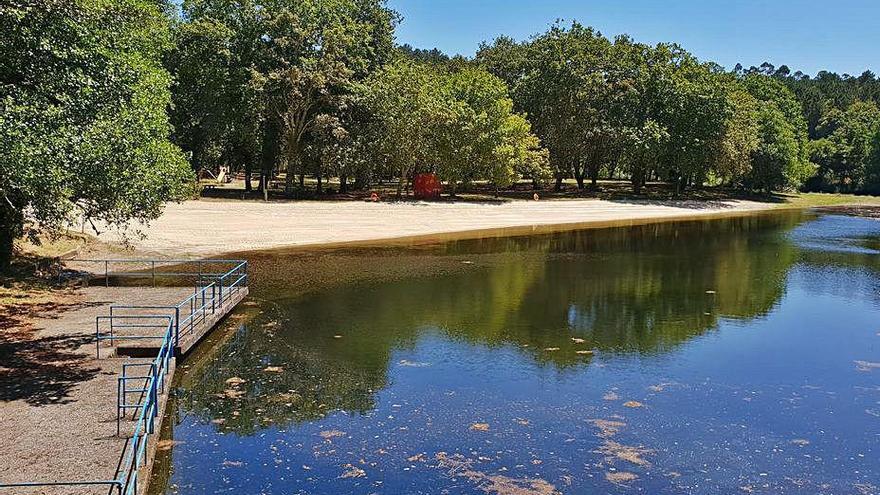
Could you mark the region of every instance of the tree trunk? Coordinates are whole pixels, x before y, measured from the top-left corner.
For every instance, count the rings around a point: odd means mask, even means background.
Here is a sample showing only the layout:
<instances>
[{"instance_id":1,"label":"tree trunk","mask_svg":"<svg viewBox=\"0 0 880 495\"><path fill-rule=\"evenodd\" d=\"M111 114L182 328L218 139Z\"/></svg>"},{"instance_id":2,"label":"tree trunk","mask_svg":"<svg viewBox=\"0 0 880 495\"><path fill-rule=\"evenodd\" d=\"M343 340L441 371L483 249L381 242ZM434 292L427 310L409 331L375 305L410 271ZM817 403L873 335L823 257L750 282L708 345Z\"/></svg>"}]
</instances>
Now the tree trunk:
<instances>
[{"instance_id":1,"label":"tree trunk","mask_svg":"<svg viewBox=\"0 0 880 495\"><path fill-rule=\"evenodd\" d=\"M405 184L406 178L406 169L403 167L401 167L397 188L397 197L399 200L402 196L403 190ZM381 186L381 179L380 184Z\"/></svg>"},{"instance_id":2,"label":"tree trunk","mask_svg":"<svg viewBox=\"0 0 880 495\"><path fill-rule=\"evenodd\" d=\"M10 268L15 239L21 234L22 224L23 219L19 209L17 212L12 206L7 203L5 198L0 197L3 204L0 204L0 273L7 273Z\"/></svg>"},{"instance_id":3,"label":"tree trunk","mask_svg":"<svg viewBox=\"0 0 880 495\"><path fill-rule=\"evenodd\" d=\"M317 184L317 194L319 195L323 194L323 189L322 172L319 167L319 169L316 174Z\"/></svg>"},{"instance_id":4,"label":"tree trunk","mask_svg":"<svg viewBox=\"0 0 880 495\"><path fill-rule=\"evenodd\" d=\"M347 176L345 175L341 175L340 178L340 186L339 191L342 195L343 194L348 192L348 183Z\"/></svg>"},{"instance_id":5,"label":"tree trunk","mask_svg":"<svg viewBox=\"0 0 880 495\"><path fill-rule=\"evenodd\" d=\"M586 167L579 163L576 163L573 167L573 173L579 190L584 190L584 182L585 174L584 174Z\"/></svg>"},{"instance_id":6,"label":"tree trunk","mask_svg":"<svg viewBox=\"0 0 880 495\"><path fill-rule=\"evenodd\" d=\"M631 181L633 186L633 190L634 194L641 194L642 188L645 181L645 175L644 171L638 170L634 170L631 175Z\"/></svg>"},{"instance_id":7,"label":"tree trunk","mask_svg":"<svg viewBox=\"0 0 880 495\"><path fill-rule=\"evenodd\" d=\"M249 160L245 165L245 191L249 192L253 189L251 184L252 172L252 164Z\"/></svg>"}]
</instances>

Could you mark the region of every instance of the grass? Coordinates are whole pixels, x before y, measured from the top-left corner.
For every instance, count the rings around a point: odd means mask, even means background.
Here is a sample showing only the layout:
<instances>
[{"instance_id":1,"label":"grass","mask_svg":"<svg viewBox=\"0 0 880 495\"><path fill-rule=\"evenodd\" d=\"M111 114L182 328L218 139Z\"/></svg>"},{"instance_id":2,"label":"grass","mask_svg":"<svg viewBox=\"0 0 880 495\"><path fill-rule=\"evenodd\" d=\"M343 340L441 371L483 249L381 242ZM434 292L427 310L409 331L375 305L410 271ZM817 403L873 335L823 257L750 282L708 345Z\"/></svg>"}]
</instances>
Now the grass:
<instances>
[{"instance_id":1,"label":"grass","mask_svg":"<svg viewBox=\"0 0 880 495\"><path fill-rule=\"evenodd\" d=\"M788 193L775 195L782 200L779 206L786 207L815 207L848 206L856 205L863 206L880 206L880 197L863 195L828 193Z\"/></svg>"}]
</instances>

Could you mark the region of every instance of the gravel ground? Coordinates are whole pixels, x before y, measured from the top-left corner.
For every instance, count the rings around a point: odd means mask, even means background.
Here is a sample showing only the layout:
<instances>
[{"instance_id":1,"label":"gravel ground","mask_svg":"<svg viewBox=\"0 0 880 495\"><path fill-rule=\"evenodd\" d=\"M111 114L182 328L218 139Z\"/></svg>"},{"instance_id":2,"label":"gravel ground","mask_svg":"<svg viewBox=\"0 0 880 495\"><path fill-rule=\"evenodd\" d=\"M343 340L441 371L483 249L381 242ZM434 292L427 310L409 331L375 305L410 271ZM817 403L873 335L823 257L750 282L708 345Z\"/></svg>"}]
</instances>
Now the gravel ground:
<instances>
[{"instance_id":1,"label":"gravel ground","mask_svg":"<svg viewBox=\"0 0 880 495\"><path fill-rule=\"evenodd\" d=\"M676 218L771 209L774 204L743 201L611 201L594 199L568 200L514 201L498 203L451 202L408 202L320 201L270 202L203 199L168 205L163 215L141 231L144 237L128 234L130 244L139 251L161 252L166 256L203 256L288 246L373 240L530 226L601 223ZM105 241L116 242L121 239L119 232L108 231L98 237Z\"/></svg>"},{"instance_id":2,"label":"gravel ground","mask_svg":"<svg viewBox=\"0 0 880 495\"><path fill-rule=\"evenodd\" d=\"M125 358L95 358L94 317L106 313L110 304L165 304L182 299L192 290L188 288L150 288L90 287L79 290L78 306L52 316L46 315L33 321L33 330L5 329L0 337L0 453L0 482L113 479L127 440L116 436L115 412L117 378ZM3 489L2 494L41 493L61 494L107 493L107 489L78 489L53 488L36 490Z\"/></svg>"}]
</instances>

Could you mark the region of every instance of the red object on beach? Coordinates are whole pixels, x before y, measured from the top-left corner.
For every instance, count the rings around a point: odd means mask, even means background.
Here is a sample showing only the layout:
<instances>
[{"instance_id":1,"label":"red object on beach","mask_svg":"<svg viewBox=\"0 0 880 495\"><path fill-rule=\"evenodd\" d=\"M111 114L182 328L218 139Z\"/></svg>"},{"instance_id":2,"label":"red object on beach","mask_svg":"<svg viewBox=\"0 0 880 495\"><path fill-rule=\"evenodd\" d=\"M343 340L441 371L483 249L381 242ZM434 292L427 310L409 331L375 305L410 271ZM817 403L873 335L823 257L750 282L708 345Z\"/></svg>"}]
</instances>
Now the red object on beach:
<instances>
[{"instance_id":1,"label":"red object on beach","mask_svg":"<svg viewBox=\"0 0 880 495\"><path fill-rule=\"evenodd\" d=\"M441 184L439 179L434 173L423 173L415 176L413 182L413 191L416 198L424 199L433 198L439 198L441 191Z\"/></svg>"}]
</instances>

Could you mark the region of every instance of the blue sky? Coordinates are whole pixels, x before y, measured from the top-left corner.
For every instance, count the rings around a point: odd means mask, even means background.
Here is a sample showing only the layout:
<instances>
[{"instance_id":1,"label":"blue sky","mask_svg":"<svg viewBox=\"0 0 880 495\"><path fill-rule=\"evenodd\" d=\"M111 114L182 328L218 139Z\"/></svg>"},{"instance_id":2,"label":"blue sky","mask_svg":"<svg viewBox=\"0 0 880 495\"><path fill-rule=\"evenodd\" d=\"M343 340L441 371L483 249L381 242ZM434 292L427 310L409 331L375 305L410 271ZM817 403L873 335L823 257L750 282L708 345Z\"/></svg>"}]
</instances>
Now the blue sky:
<instances>
[{"instance_id":1,"label":"blue sky","mask_svg":"<svg viewBox=\"0 0 880 495\"><path fill-rule=\"evenodd\" d=\"M639 42L653 43L664 41L677 42L703 60L711 60L731 69L738 61L745 66L758 65L765 61L813 74L822 69L857 75L867 68L880 73L880 0L743 0L737 1L689 0L389 0L389 5L403 15L403 20L397 31L398 43L408 43L419 48L438 48L448 53L472 56L481 42L505 33L519 40L545 30L555 19L576 20L596 28L609 37L627 32Z\"/></svg>"}]
</instances>

